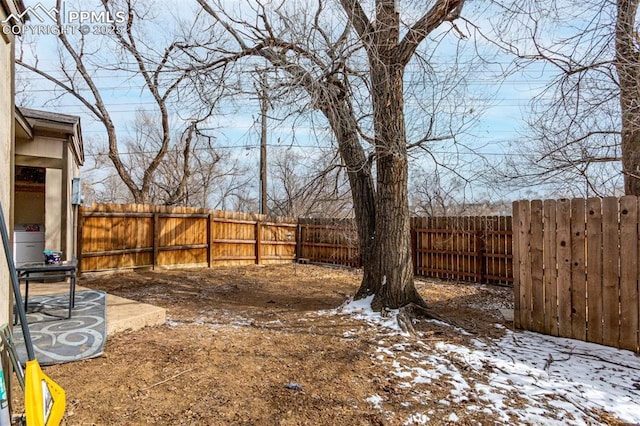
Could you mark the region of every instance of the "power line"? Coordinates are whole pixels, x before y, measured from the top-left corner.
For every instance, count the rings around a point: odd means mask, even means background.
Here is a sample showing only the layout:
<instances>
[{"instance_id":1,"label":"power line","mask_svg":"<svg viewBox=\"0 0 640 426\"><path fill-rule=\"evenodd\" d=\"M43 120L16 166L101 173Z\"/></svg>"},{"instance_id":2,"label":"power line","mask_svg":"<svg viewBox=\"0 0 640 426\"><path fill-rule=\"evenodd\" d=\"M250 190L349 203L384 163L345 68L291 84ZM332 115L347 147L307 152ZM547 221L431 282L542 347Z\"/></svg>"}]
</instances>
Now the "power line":
<instances>
[{"instance_id":1,"label":"power line","mask_svg":"<svg viewBox=\"0 0 640 426\"><path fill-rule=\"evenodd\" d=\"M492 102L488 99L475 99L469 100L469 106L473 106L474 101L480 103L484 102L490 104L485 106L489 108L512 107L520 107L527 106L530 100L531 99L518 99L514 98L508 100L507 104L498 100ZM156 109L148 108L135 108L113 109L108 106L115 105L115 104L109 104L105 103L105 106L110 114L117 113L131 113L140 111L143 112L156 112ZM90 113L87 110L82 110L70 109L63 112L67 114L78 115ZM59 108L65 106L57 105L50 106L34 107L37 108ZM131 102L127 103L117 104L121 106L127 105L131 105ZM140 104L135 105L151 105L150 103ZM225 115L224 113L219 115Z\"/></svg>"},{"instance_id":2,"label":"power line","mask_svg":"<svg viewBox=\"0 0 640 426\"><path fill-rule=\"evenodd\" d=\"M453 155L476 156L490 156L513 157L522 157L523 154L500 152L481 152L467 151L469 152L433 150L428 153L440 155ZM240 145L213 146L210 148L193 148L192 151L206 151L227 150L260 150L260 145L241 144ZM338 148L326 146L292 144L294 145L270 144L265 145L270 148L295 149L304 149L327 150ZM121 151L117 154L121 156L140 155L149 155L156 154L156 151L133 150L135 151ZM85 153L85 157L92 157L107 156L107 153L102 152L100 153ZM167 152L178 153L184 152L176 147L175 149L168 149Z\"/></svg>"},{"instance_id":3,"label":"power line","mask_svg":"<svg viewBox=\"0 0 640 426\"><path fill-rule=\"evenodd\" d=\"M539 83L538 79L518 79L514 80L498 77L493 78L463 79L463 82L470 85L488 85L505 84L505 80L507 80L507 85L529 85L533 83ZM101 79L126 80L135 81L131 75L119 75L104 76L93 76L92 79ZM120 85L111 87L114 88L144 88L146 85L142 83L138 84L125 86ZM38 75L29 78L29 80L40 80L44 82L49 82L48 78ZM135 77L142 79L141 75ZM541 81L544 77L540 77ZM413 80L409 79L410 83ZM38 90L45 90L43 89L35 89Z\"/></svg>"},{"instance_id":4,"label":"power line","mask_svg":"<svg viewBox=\"0 0 640 426\"><path fill-rule=\"evenodd\" d=\"M124 69L114 70L110 70L103 67L90 68L86 68L89 74L95 74L99 72L119 72L128 76L138 74L137 63L132 62L124 65L128 65L133 68L130 70ZM433 66L454 66L459 68L466 63L462 62L449 62L433 61ZM405 74L418 75L427 75L431 74L421 69L409 68ZM514 61L491 61L491 65L512 65ZM520 68L525 71L541 73L546 71L546 67L533 70L526 67ZM40 71L47 73L59 72L60 68L45 69L39 68ZM179 69L175 70L164 70L160 73L170 73L181 72L184 70ZM547 65L548 63L541 60L538 62L533 62L542 65ZM30 70L22 68L18 68L27 72ZM473 63L469 64L467 63L466 65L473 66ZM95 76L99 78L104 76Z\"/></svg>"}]
</instances>

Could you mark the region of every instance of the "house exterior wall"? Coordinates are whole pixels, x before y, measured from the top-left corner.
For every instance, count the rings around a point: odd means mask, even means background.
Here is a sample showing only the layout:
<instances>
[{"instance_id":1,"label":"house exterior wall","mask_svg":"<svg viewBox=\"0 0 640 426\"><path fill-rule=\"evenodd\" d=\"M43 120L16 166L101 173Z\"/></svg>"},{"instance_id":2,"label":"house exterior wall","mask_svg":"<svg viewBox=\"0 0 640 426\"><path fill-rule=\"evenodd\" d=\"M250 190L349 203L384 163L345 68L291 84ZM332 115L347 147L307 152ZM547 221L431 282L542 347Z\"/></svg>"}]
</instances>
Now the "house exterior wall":
<instances>
[{"instance_id":1,"label":"house exterior wall","mask_svg":"<svg viewBox=\"0 0 640 426\"><path fill-rule=\"evenodd\" d=\"M14 71L14 39L12 35L1 34L0 39L0 200L9 229L12 229L12 209L11 194L13 170L14 122L14 85L13 81ZM10 276L6 265L4 249L0 246L0 302L0 323L8 323L10 315L11 293ZM5 0L1 0L0 7L0 20L4 20L6 16L4 11L9 9L5 5Z\"/></svg>"},{"instance_id":2,"label":"house exterior wall","mask_svg":"<svg viewBox=\"0 0 640 426\"><path fill-rule=\"evenodd\" d=\"M16 146L16 155L23 155L33 157L52 158L63 160L63 149L65 146L65 140L57 138L40 136L36 136L34 139L29 141L18 139Z\"/></svg>"}]
</instances>

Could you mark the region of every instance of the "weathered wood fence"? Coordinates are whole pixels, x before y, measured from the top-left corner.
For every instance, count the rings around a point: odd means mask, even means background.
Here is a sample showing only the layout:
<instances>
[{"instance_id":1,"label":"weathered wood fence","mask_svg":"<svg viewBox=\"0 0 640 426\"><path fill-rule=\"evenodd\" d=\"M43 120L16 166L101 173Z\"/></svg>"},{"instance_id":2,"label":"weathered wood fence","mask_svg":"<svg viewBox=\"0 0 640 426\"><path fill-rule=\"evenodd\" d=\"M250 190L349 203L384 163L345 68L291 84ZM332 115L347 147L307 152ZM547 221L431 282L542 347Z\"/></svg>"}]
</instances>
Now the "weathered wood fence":
<instances>
[{"instance_id":1,"label":"weathered wood fence","mask_svg":"<svg viewBox=\"0 0 640 426\"><path fill-rule=\"evenodd\" d=\"M639 204L637 197L627 196L621 198L517 201L513 205L514 263L515 326L546 334L577 339L635 351L640 350L640 314L639 291L640 269L638 259L640 253Z\"/></svg>"},{"instance_id":2,"label":"weathered wood fence","mask_svg":"<svg viewBox=\"0 0 640 426\"><path fill-rule=\"evenodd\" d=\"M143 205L95 204L89 207L81 207L78 229L78 256L82 272L90 272L143 267L213 266L217 265L290 262L295 259L296 239L296 219L271 217L193 208Z\"/></svg>"},{"instance_id":3,"label":"weathered wood fence","mask_svg":"<svg viewBox=\"0 0 640 426\"><path fill-rule=\"evenodd\" d=\"M513 217L412 218L411 232L414 270L416 275L468 281L508 284L514 285L516 327L556 336L567 337L640 352L640 203L637 197L621 198L517 201L513 205ZM160 206L100 204L81 208L78 230L78 253L81 271L86 272L146 267L211 266L217 265L291 262L296 259L358 267L362 265L355 229L351 220L325 220L282 218L191 208L172 208Z\"/></svg>"},{"instance_id":4,"label":"weathered wood fence","mask_svg":"<svg viewBox=\"0 0 640 426\"><path fill-rule=\"evenodd\" d=\"M412 235L414 270L416 275L466 281L489 283L512 284L513 278L511 216L478 216L476 217L443 217L413 218L411 230Z\"/></svg>"},{"instance_id":5,"label":"weathered wood fence","mask_svg":"<svg viewBox=\"0 0 640 426\"><path fill-rule=\"evenodd\" d=\"M238 264L290 262L298 258L316 262L358 267L362 265L356 231L351 220L274 218L256 215L193 208L144 205L95 204L80 209L78 232L78 255L82 272L89 272L148 267L208 266ZM508 284L512 283L511 220L507 217L470 217L466 218L414 218L411 230L415 273L422 276Z\"/></svg>"},{"instance_id":6,"label":"weathered wood fence","mask_svg":"<svg viewBox=\"0 0 640 426\"><path fill-rule=\"evenodd\" d=\"M313 262L326 263L354 267L362 267L362 260L360 255L356 229L352 220L312 219L299 218L298 258Z\"/></svg>"},{"instance_id":7,"label":"weathered wood fence","mask_svg":"<svg viewBox=\"0 0 640 426\"><path fill-rule=\"evenodd\" d=\"M501 216L489 217L449 217L413 218L411 229L413 264L415 275L465 281L511 284L513 278L511 217ZM312 261L360 267L362 263L357 246L358 242L355 228L352 221L346 221L301 219L299 223L299 247L298 257Z\"/></svg>"}]
</instances>

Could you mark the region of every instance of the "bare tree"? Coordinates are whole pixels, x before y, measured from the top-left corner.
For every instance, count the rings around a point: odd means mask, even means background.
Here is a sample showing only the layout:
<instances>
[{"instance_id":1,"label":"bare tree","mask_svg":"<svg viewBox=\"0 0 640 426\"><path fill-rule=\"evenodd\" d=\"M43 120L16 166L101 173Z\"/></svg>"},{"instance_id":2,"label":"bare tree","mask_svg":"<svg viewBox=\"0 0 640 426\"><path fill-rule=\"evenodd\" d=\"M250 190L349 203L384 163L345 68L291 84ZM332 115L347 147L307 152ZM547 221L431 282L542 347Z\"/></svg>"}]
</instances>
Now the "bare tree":
<instances>
[{"instance_id":1,"label":"bare tree","mask_svg":"<svg viewBox=\"0 0 640 426\"><path fill-rule=\"evenodd\" d=\"M117 173L111 173L112 166L107 154L103 154L99 153L99 148L92 149L89 146L84 155L93 155L93 161L84 167L82 172L83 178L83 188L84 202L89 204L94 203L106 202L113 203L127 203L132 202L130 191L123 185ZM90 154L91 151L96 154Z\"/></svg>"},{"instance_id":2,"label":"bare tree","mask_svg":"<svg viewBox=\"0 0 640 426\"><path fill-rule=\"evenodd\" d=\"M249 183L246 177L247 169L231 158L230 151L216 149L212 144L212 138L199 132L195 122L181 133L172 137L175 142L161 161L149 187L147 202L155 204L193 206L208 208L215 208L228 202L239 194L239 187ZM121 141L123 149L120 153L121 160L135 179L140 180L145 167L157 152L158 147L162 142L162 130L158 120L150 113L144 110L138 110L126 136ZM93 156L93 161L83 172L85 182L91 182L86 197L89 202L111 202L130 203L134 201L130 192L121 183L120 178L113 167L104 144L90 141L86 155Z\"/></svg>"},{"instance_id":3,"label":"bare tree","mask_svg":"<svg viewBox=\"0 0 640 426\"><path fill-rule=\"evenodd\" d=\"M435 170L431 173L424 171L415 176L411 185L411 199L412 213L418 216L454 216L463 214L467 201L465 192L468 182L463 181L459 176L443 177L439 170Z\"/></svg>"},{"instance_id":4,"label":"bare tree","mask_svg":"<svg viewBox=\"0 0 640 426\"><path fill-rule=\"evenodd\" d=\"M197 0L214 21L225 27L230 37L222 58L202 65L212 70L243 58L261 57L286 74L292 84L303 90L310 104L325 117L338 144L338 149L349 178L361 252L364 260L364 277L356 298L375 295L372 305L375 309L396 308L411 304L426 305L414 287L409 238L410 221L407 190L408 174L408 144L404 113L404 72L419 46L429 35L443 24L458 19L464 0L439 0L430 2L431 7L411 2L407 10L413 9L414 15L401 18L397 0L376 0L373 8L365 9L359 0L341 0L342 20L338 11L319 0L313 8L310 2L284 2L278 3L257 1L245 4L245 8L253 8L255 19L233 16L217 1ZM421 143L442 138L430 127ZM368 125L374 134L368 137L363 130Z\"/></svg>"},{"instance_id":5,"label":"bare tree","mask_svg":"<svg viewBox=\"0 0 640 426\"><path fill-rule=\"evenodd\" d=\"M350 198L349 186L341 167L336 166L332 155L313 158L306 158L300 153L296 153L289 149L273 154L269 172L271 187L269 193L270 205L270 212L279 216L304 217L343 218L348 216L352 213Z\"/></svg>"},{"instance_id":6,"label":"bare tree","mask_svg":"<svg viewBox=\"0 0 640 426\"><path fill-rule=\"evenodd\" d=\"M119 177L128 189L135 203L160 202L166 204L184 203L191 188L201 187L202 182L193 179L196 173L192 167L203 159L196 159L197 152L211 154L211 145L205 145L208 149L203 151L198 126L212 114L222 94L222 84L210 85L205 103L193 84L192 75L194 71L188 64L188 60L177 42L178 34L170 36L165 44L149 38L145 32L145 26L151 21L150 8L132 0L109 1L102 0L102 7L116 17L116 11L126 14L126 21L122 27L115 27L111 34L101 35L96 48L83 32L75 36L64 30L61 13L57 17L60 58L58 73L39 68L37 59L32 65L18 58L17 63L25 68L42 76L62 90L61 95L70 94L105 127L108 148L107 155ZM105 99L105 91L92 68L113 73L115 79L127 73L129 79L142 85L142 91L153 100L154 115L147 120L157 120L158 126L147 121L145 129L138 129L137 140L121 143L116 123ZM191 28L186 28L190 38L199 32ZM129 146L133 150L121 153L122 145ZM57 9L62 10L62 0L57 0ZM169 155L178 149L180 157ZM97 53L109 51L105 57ZM201 42L192 38L191 43ZM175 139L175 134L183 135Z\"/></svg>"},{"instance_id":7,"label":"bare tree","mask_svg":"<svg viewBox=\"0 0 640 426\"><path fill-rule=\"evenodd\" d=\"M640 195L640 91L639 87L640 67L640 44L637 34L638 20L638 0L587 1L578 6L573 1L525 1L509 5L508 22L503 22L503 36L512 52L518 54L521 66L541 70L546 75L554 74L554 78L532 102L532 117L529 126L533 140L531 144L517 142L514 151L527 160L523 162L513 158L508 164L512 170L508 174L519 184L548 185L563 193L589 196L618 194L622 185L626 194Z\"/></svg>"}]
</instances>

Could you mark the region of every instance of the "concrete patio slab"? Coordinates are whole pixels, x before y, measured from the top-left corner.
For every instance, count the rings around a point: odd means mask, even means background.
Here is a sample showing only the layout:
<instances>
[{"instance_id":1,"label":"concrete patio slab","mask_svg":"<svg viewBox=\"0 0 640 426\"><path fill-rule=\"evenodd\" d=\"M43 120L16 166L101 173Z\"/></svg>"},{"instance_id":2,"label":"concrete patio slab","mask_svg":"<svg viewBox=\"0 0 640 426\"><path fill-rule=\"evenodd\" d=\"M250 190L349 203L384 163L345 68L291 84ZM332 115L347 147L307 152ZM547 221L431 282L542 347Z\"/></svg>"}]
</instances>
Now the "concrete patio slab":
<instances>
[{"instance_id":1,"label":"concrete patio slab","mask_svg":"<svg viewBox=\"0 0 640 426\"><path fill-rule=\"evenodd\" d=\"M107 293L106 304L107 336L127 330L135 331L148 326L161 325L166 322L166 309L152 305L138 302L113 295ZM69 290L69 283L36 283L32 282L29 286L29 297L37 295L64 294L68 294ZM76 286L76 292L82 291L91 289L80 286ZM24 284L22 290L24 295Z\"/></svg>"}]
</instances>

